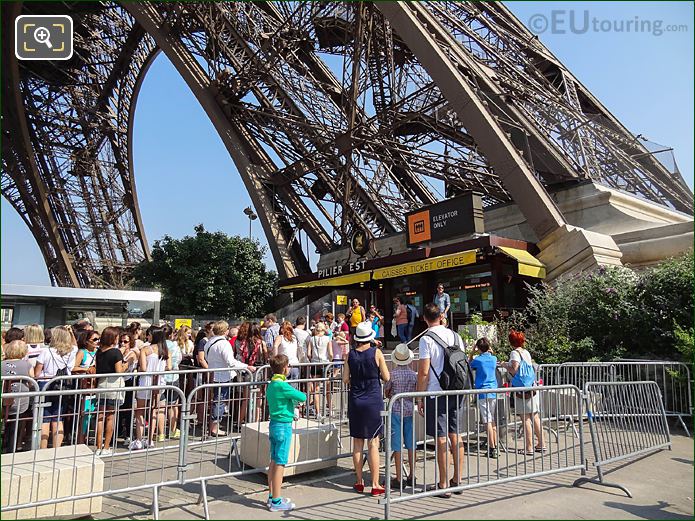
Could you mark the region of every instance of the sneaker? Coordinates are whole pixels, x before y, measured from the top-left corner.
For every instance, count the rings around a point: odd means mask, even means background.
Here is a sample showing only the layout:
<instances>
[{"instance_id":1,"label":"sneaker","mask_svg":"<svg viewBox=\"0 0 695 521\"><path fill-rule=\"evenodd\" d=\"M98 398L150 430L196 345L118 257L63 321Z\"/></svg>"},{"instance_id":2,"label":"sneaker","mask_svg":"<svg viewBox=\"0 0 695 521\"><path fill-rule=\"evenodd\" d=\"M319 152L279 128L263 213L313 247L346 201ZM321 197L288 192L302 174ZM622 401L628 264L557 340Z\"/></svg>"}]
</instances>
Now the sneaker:
<instances>
[{"instance_id":1,"label":"sneaker","mask_svg":"<svg viewBox=\"0 0 695 521\"><path fill-rule=\"evenodd\" d=\"M497 459L498 457L498 451L497 447L490 447L487 452L487 456L488 458Z\"/></svg>"},{"instance_id":2,"label":"sneaker","mask_svg":"<svg viewBox=\"0 0 695 521\"><path fill-rule=\"evenodd\" d=\"M142 450L143 448L143 443L139 440L135 440L130 443L129 448L131 451L136 450Z\"/></svg>"},{"instance_id":3,"label":"sneaker","mask_svg":"<svg viewBox=\"0 0 695 521\"><path fill-rule=\"evenodd\" d=\"M282 503L291 503L291 502L290 498L284 497L280 499ZM268 508L270 508L271 504L271 500L272 499L268 498L267 503Z\"/></svg>"},{"instance_id":4,"label":"sneaker","mask_svg":"<svg viewBox=\"0 0 695 521\"><path fill-rule=\"evenodd\" d=\"M96 449L94 453L98 458L101 454L102 449Z\"/></svg>"},{"instance_id":5,"label":"sneaker","mask_svg":"<svg viewBox=\"0 0 695 521\"><path fill-rule=\"evenodd\" d=\"M295 504L289 501L287 502L282 501L278 504L271 503L269 507L269 510L273 512L280 511L290 511L294 509L295 508Z\"/></svg>"},{"instance_id":6,"label":"sneaker","mask_svg":"<svg viewBox=\"0 0 695 521\"><path fill-rule=\"evenodd\" d=\"M113 449L109 448L107 449L102 449L100 452L99 456L102 457L108 457L113 455L114 453Z\"/></svg>"},{"instance_id":7,"label":"sneaker","mask_svg":"<svg viewBox=\"0 0 695 521\"><path fill-rule=\"evenodd\" d=\"M172 439L180 439L181 436L180 429L176 429L176 430L171 436Z\"/></svg>"},{"instance_id":8,"label":"sneaker","mask_svg":"<svg viewBox=\"0 0 695 521\"><path fill-rule=\"evenodd\" d=\"M164 434L159 434L157 438L157 441L161 443L165 442L166 438Z\"/></svg>"},{"instance_id":9,"label":"sneaker","mask_svg":"<svg viewBox=\"0 0 695 521\"><path fill-rule=\"evenodd\" d=\"M219 437L220 436L226 436L227 433L226 432L219 429L215 432L211 432L211 436L215 437L215 436Z\"/></svg>"}]
</instances>

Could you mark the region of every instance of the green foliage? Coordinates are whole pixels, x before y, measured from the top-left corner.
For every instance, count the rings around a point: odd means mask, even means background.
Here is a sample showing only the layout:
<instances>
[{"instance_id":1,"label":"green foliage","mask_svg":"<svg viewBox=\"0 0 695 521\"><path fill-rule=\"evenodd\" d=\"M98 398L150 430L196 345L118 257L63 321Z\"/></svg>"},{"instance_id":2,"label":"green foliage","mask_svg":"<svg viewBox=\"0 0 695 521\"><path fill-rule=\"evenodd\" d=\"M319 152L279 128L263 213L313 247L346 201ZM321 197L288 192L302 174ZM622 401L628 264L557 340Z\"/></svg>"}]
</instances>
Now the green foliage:
<instances>
[{"instance_id":1,"label":"green foliage","mask_svg":"<svg viewBox=\"0 0 695 521\"><path fill-rule=\"evenodd\" d=\"M682 328L676 323L674 328L675 342L675 348L681 355L684 360L689 361L693 361L695 358L695 345L694 330L692 325L686 329Z\"/></svg>"},{"instance_id":2,"label":"green foliage","mask_svg":"<svg viewBox=\"0 0 695 521\"><path fill-rule=\"evenodd\" d=\"M490 325L490 322L483 320L482 315L481 313L473 313L467 323L469 325L479 326L482 325Z\"/></svg>"},{"instance_id":3,"label":"green foliage","mask_svg":"<svg viewBox=\"0 0 695 521\"><path fill-rule=\"evenodd\" d=\"M275 272L267 270L262 260L265 250L258 242L236 236L231 237L221 232L207 232L201 224L195 227L195 235L177 239L166 236L154 243L151 262L144 262L137 266L134 273L135 284L139 286L155 287L162 291L162 314L179 314L210 315L222 317L258 317L271 310L273 298L276 292L277 277Z\"/></svg>"},{"instance_id":4,"label":"green foliage","mask_svg":"<svg viewBox=\"0 0 695 521\"><path fill-rule=\"evenodd\" d=\"M559 363L567 361L606 361L622 357L631 358L682 359L693 361L693 253L665 261L657 266L638 272L625 267L600 268L588 274L559 281L553 285L529 286L529 301L526 309L496 323L500 334L498 353L511 351L507 338L510 329L524 330L527 340L527 346L537 361L544 363Z\"/></svg>"}]
</instances>

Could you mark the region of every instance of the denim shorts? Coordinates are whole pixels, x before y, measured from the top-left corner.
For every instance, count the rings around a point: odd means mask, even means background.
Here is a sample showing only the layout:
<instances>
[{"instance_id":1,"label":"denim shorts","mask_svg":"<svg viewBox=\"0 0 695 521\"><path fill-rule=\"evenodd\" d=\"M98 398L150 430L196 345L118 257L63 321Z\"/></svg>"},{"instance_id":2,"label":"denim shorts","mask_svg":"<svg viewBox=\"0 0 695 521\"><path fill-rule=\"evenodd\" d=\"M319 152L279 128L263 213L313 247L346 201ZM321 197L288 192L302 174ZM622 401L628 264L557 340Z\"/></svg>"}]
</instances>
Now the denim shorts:
<instances>
[{"instance_id":1,"label":"denim shorts","mask_svg":"<svg viewBox=\"0 0 695 521\"><path fill-rule=\"evenodd\" d=\"M288 460L292 436L292 423L288 422L279 422L271 420L269 424L270 460L278 465L286 465Z\"/></svg>"},{"instance_id":2,"label":"denim shorts","mask_svg":"<svg viewBox=\"0 0 695 521\"><path fill-rule=\"evenodd\" d=\"M213 401L211 413L211 420L216 423L219 423L225 415L225 405L229 403L230 391L230 386L216 387L215 386L213 394Z\"/></svg>"},{"instance_id":3,"label":"denim shorts","mask_svg":"<svg viewBox=\"0 0 695 521\"><path fill-rule=\"evenodd\" d=\"M404 444L407 450L413 450L414 446L413 431L413 416L407 416L402 418L402 431L401 428L401 417L393 412L392 416L391 429L391 450L394 452L401 452L402 445ZM403 441L401 439L403 435Z\"/></svg>"}]
</instances>

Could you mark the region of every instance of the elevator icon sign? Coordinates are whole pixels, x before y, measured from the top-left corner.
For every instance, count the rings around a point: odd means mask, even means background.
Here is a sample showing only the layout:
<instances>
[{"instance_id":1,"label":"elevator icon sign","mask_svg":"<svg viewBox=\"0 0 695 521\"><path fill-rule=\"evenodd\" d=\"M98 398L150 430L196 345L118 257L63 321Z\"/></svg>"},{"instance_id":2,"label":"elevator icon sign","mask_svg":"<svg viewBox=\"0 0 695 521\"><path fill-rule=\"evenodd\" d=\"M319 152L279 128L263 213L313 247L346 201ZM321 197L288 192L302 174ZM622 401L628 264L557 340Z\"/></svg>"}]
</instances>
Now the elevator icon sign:
<instances>
[{"instance_id":1,"label":"elevator icon sign","mask_svg":"<svg viewBox=\"0 0 695 521\"><path fill-rule=\"evenodd\" d=\"M66 15L23 15L16 18L15 23L15 56L21 60L67 60L71 58L73 53L73 22L71 17Z\"/></svg>"}]
</instances>

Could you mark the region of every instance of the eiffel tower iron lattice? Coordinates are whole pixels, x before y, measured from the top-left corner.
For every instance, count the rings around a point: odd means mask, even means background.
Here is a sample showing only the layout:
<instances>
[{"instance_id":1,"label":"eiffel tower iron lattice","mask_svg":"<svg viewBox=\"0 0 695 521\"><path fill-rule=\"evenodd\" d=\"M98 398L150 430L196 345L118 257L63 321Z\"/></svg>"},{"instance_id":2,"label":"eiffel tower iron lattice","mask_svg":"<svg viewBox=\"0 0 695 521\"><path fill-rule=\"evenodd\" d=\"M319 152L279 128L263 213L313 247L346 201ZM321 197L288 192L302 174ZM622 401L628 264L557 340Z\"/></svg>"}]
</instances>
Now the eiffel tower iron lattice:
<instances>
[{"instance_id":1,"label":"eiffel tower iron lattice","mask_svg":"<svg viewBox=\"0 0 695 521\"><path fill-rule=\"evenodd\" d=\"M150 255L138 204L132 161L132 124L139 88L152 60L161 50L174 65L207 113L232 157L257 211L281 277L289 277L311 271L300 237L303 232L320 254L345 245L356 228L376 238L404 230L403 213L467 189L482 193L485 206L514 200L541 240L566 222L546 190L556 184L590 180L692 214L692 194L678 173L671 172L632 134L500 3L444 2L401 3L270 2L166 3L125 2L3 3L3 132L2 193L24 220L39 244L54 285L124 287L133 266ZM13 22L19 14L70 14L75 22L74 58L64 62L18 61L12 52Z\"/></svg>"}]
</instances>

